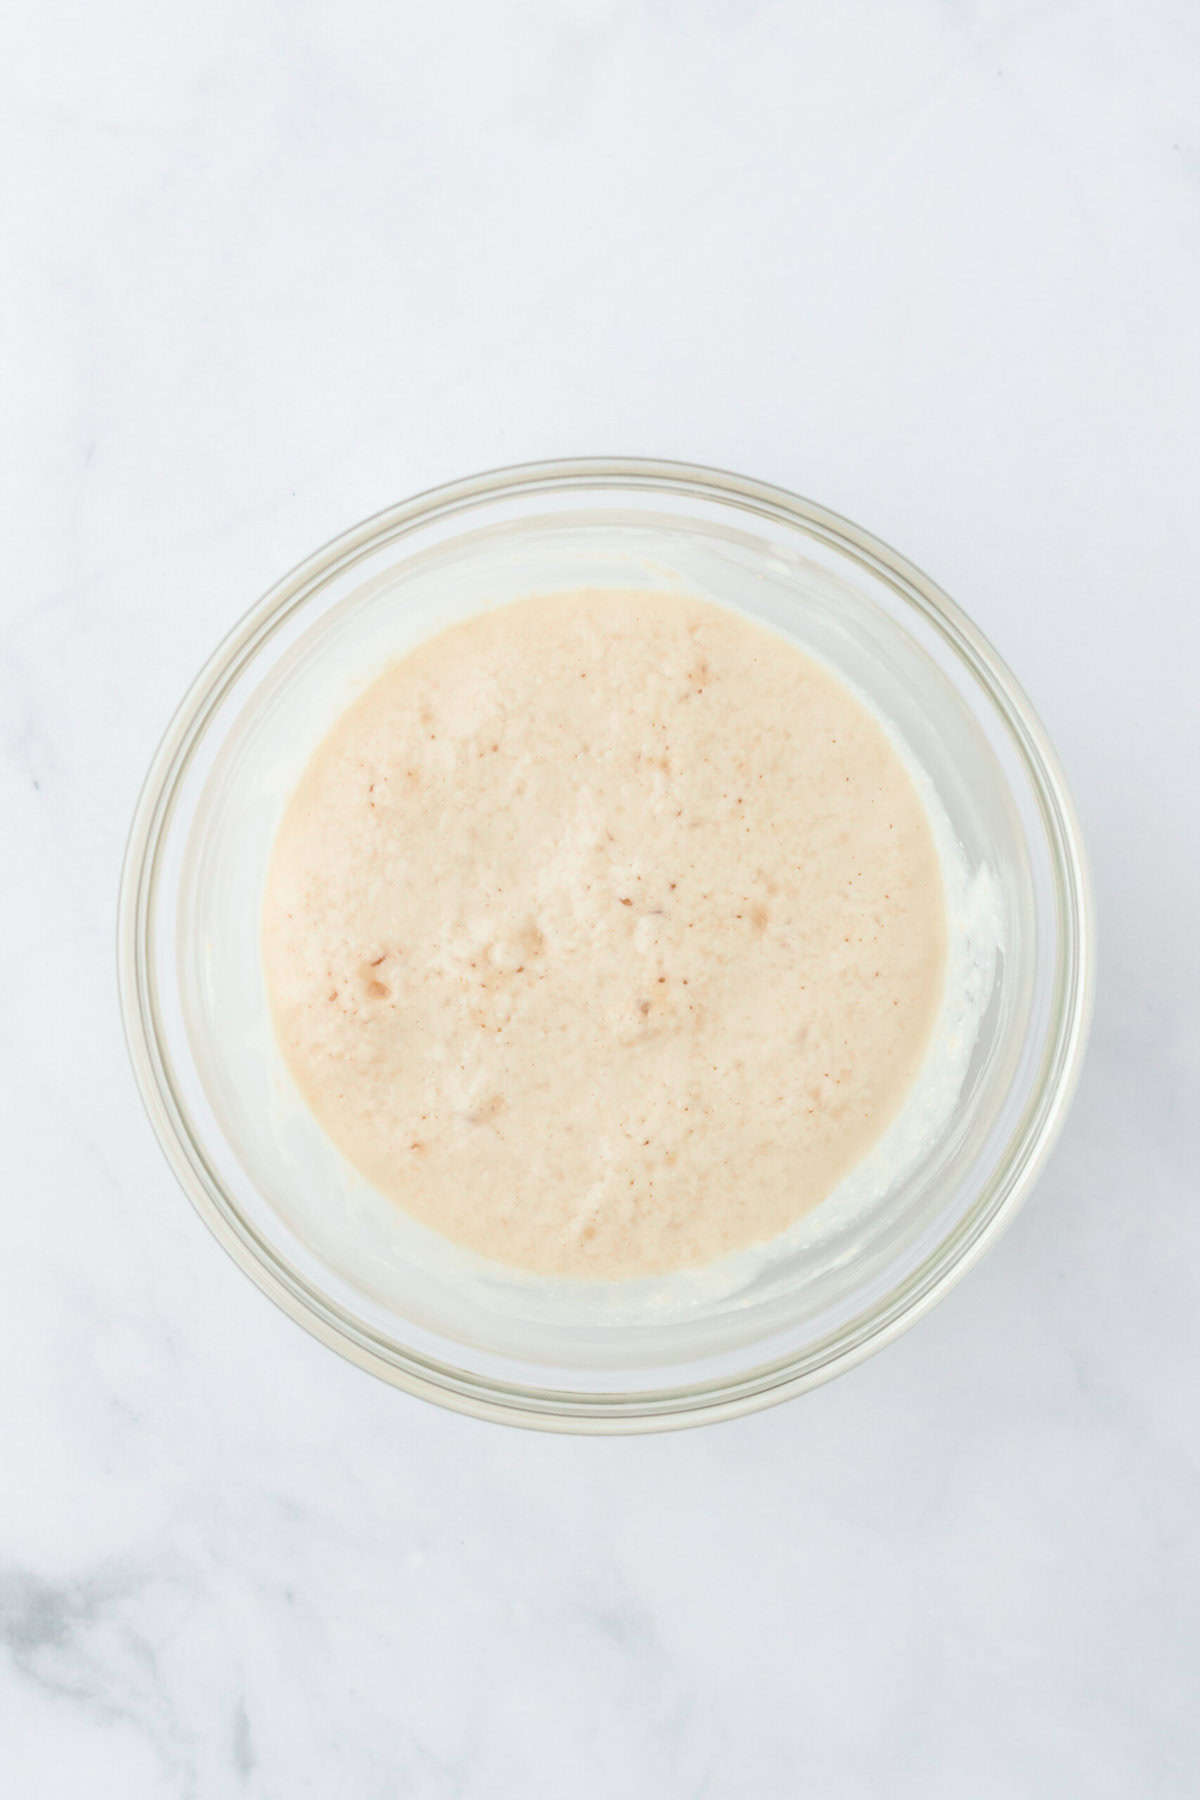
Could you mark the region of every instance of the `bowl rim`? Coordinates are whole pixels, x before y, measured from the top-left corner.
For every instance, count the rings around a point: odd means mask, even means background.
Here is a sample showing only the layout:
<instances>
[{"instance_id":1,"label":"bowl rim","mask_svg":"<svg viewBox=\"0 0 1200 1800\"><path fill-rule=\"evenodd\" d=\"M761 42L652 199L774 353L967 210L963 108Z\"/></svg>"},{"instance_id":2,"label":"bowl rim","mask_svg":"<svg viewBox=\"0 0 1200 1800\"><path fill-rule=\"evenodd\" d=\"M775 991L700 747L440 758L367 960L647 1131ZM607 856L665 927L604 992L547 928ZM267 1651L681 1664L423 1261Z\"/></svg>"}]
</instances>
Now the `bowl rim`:
<instances>
[{"instance_id":1,"label":"bowl rim","mask_svg":"<svg viewBox=\"0 0 1200 1800\"><path fill-rule=\"evenodd\" d=\"M1094 1002L1095 910L1080 827L1060 763L1029 700L1002 658L957 604L912 561L852 521L782 487L706 465L643 457L578 457L509 465L434 487L376 513L333 538L290 570L255 603L211 653L175 710L151 761L137 801L122 866L117 925L118 986L125 1040L142 1101L163 1152L192 1205L235 1262L288 1316L350 1361L410 1393L470 1416L538 1429L593 1434L675 1429L735 1417L784 1400L852 1368L913 1325L969 1270L1017 1212L1057 1139L1079 1079ZM268 638L334 575L417 527L485 502L604 488L708 499L794 525L854 557L931 623L992 700L1030 779L1049 849L1059 928L1047 1045L1033 1091L988 1179L968 1210L924 1260L878 1303L806 1349L726 1379L622 1394L563 1390L494 1380L393 1345L315 1290L242 1217L188 1123L164 1044L151 946L160 875L159 851L170 828L182 780L217 708Z\"/></svg>"}]
</instances>

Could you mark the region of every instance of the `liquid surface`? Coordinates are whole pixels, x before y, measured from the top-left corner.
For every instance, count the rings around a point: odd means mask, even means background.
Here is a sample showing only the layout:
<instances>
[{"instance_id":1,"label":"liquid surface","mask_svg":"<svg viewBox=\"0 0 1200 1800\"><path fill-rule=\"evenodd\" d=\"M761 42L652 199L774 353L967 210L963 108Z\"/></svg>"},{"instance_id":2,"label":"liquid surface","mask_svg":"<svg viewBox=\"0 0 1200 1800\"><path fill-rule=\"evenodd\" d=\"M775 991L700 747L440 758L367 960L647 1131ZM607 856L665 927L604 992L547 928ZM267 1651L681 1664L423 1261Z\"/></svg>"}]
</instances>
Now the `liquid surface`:
<instances>
[{"instance_id":1,"label":"liquid surface","mask_svg":"<svg viewBox=\"0 0 1200 1800\"><path fill-rule=\"evenodd\" d=\"M272 853L263 918L264 965L279 1045L302 1094L330 1138L369 1180L424 1224L483 1256L543 1274L609 1279L691 1268L779 1234L830 1192L895 1117L923 1059L942 994L946 930L942 879L929 821L905 766L873 715L824 668L772 633L709 603L675 594L590 591L525 600L444 631L391 667L342 716L314 754L287 809Z\"/></svg>"}]
</instances>

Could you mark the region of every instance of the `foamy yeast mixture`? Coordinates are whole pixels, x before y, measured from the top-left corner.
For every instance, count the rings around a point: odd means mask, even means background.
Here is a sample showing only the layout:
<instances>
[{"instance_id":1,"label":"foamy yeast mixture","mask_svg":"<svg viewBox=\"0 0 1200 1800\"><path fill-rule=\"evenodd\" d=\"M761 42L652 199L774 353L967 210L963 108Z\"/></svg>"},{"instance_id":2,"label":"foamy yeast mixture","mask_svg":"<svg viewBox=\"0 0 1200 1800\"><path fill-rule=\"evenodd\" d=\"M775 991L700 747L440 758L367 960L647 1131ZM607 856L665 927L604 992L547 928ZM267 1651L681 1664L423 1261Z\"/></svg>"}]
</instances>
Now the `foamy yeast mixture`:
<instances>
[{"instance_id":1,"label":"foamy yeast mixture","mask_svg":"<svg viewBox=\"0 0 1200 1800\"><path fill-rule=\"evenodd\" d=\"M828 1194L895 1116L926 1049L943 987L946 908L931 827L908 773L877 721L834 676L783 640L733 613L689 596L587 590L521 601L447 630L395 663L350 707L317 749L285 814L270 864L262 942L278 1042L304 1097L333 1142L368 1179L424 1224L484 1256L544 1274L611 1279L701 1264L779 1233Z\"/></svg>"}]
</instances>

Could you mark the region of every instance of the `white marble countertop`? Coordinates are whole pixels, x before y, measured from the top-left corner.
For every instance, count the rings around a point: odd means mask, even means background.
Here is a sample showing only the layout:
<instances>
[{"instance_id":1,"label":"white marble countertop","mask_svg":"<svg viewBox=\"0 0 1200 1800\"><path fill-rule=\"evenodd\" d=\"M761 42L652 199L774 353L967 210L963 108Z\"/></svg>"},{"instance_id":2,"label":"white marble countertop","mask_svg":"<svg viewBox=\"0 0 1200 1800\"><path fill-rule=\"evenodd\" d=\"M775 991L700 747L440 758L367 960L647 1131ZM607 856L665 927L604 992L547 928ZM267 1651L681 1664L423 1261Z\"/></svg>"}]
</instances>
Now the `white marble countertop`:
<instances>
[{"instance_id":1,"label":"white marble countertop","mask_svg":"<svg viewBox=\"0 0 1200 1800\"><path fill-rule=\"evenodd\" d=\"M3 701L0 1379L0 1791L16 1800L349 1796L356 1800L658 1800L1186 1796L1198 1791L1200 1634L1200 1119L1197 600L1200 430L1200 17L1187 0L1119 0L1105 7L972 0L861 5L524 0L523 4L107 4L19 10L0 78L0 148L12 173L4 241ZM873 1362L810 1397L731 1426L642 1441L548 1440L439 1413L346 1366L274 1310L224 1256L176 1189L140 1112L119 1034L112 951L117 870L137 785L167 715L210 646L275 577L331 533L414 489L509 460L610 450L715 462L789 485L859 519L929 569L972 612L1022 676L1067 762L1093 852L1103 949L1094 1043L1075 1111L1041 1186L1005 1239L934 1314Z\"/></svg>"}]
</instances>

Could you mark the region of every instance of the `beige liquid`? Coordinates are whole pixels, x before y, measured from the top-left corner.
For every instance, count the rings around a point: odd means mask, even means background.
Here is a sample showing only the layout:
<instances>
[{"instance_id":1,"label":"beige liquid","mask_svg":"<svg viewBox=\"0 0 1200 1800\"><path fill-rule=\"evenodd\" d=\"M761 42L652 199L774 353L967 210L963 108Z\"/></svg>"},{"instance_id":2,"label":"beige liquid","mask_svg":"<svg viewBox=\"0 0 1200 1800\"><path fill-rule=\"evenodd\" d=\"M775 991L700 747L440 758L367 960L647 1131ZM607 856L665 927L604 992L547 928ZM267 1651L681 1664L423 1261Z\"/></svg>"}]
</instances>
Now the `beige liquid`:
<instances>
[{"instance_id":1,"label":"beige liquid","mask_svg":"<svg viewBox=\"0 0 1200 1800\"><path fill-rule=\"evenodd\" d=\"M419 1221L483 1256L543 1274L611 1278L691 1268L777 1235L819 1202L862 1157L898 1111L926 1050L942 994L946 935L943 884L929 821L904 765L876 720L838 680L779 637L708 602L660 593L589 591L525 600L446 630L395 664L348 709L317 749L285 814L272 855L264 913L263 952L278 1042L302 1094L330 1138L364 1175Z\"/></svg>"}]
</instances>

